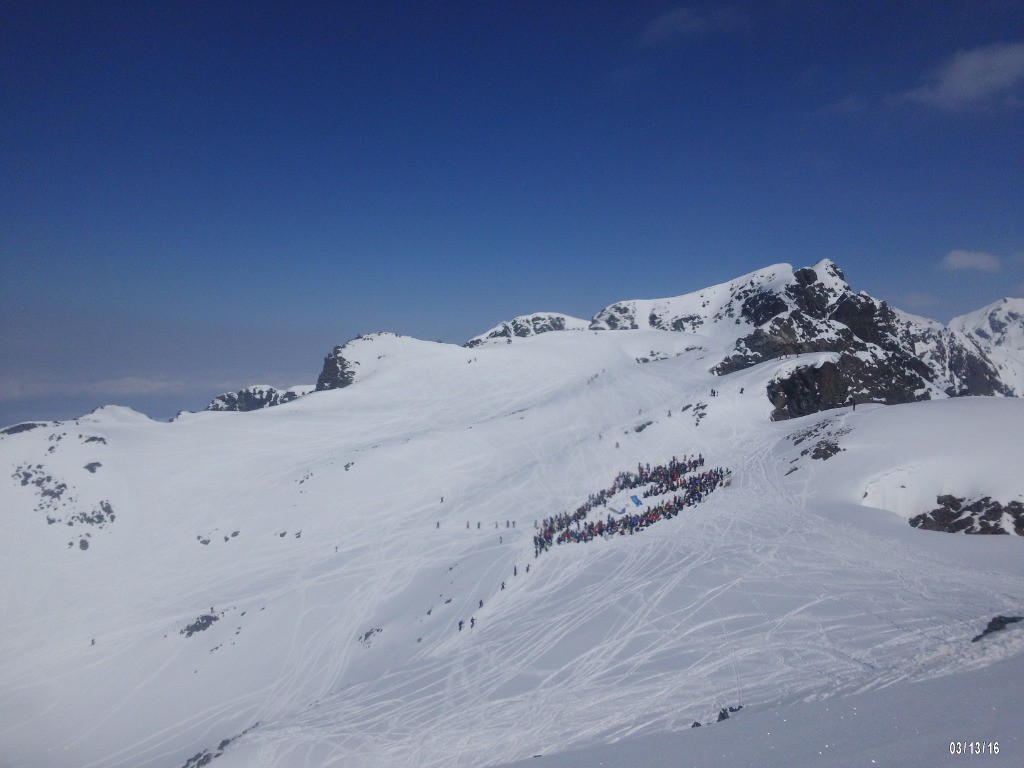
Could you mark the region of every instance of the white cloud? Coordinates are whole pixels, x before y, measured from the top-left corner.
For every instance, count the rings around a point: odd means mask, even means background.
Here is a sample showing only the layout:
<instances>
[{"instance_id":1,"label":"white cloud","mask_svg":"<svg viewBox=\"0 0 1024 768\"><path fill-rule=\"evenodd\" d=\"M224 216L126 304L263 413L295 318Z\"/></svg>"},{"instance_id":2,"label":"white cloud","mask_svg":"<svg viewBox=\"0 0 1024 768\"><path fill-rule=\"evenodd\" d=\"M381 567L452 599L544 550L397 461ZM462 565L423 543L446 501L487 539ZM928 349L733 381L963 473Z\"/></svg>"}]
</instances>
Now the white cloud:
<instances>
[{"instance_id":1,"label":"white cloud","mask_svg":"<svg viewBox=\"0 0 1024 768\"><path fill-rule=\"evenodd\" d=\"M183 381L158 378L136 377L122 377L120 378L88 383L81 386L81 391L86 394L109 395L148 395L179 394L190 391L192 385Z\"/></svg>"},{"instance_id":2,"label":"white cloud","mask_svg":"<svg viewBox=\"0 0 1024 768\"><path fill-rule=\"evenodd\" d=\"M967 270L975 270L992 273L1000 272L1001 262L998 257L988 253L962 250L951 250L942 260L939 266L943 269L952 271Z\"/></svg>"},{"instance_id":3,"label":"white cloud","mask_svg":"<svg viewBox=\"0 0 1024 768\"><path fill-rule=\"evenodd\" d=\"M659 45L675 39L702 35L719 31L725 31L747 24L747 17L739 11L729 6L721 6L698 10L687 6L679 6L660 15L648 24L643 33L641 40L644 45Z\"/></svg>"},{"instance_id":4,"label":"white cloud","mask_svg":"<svg viewBox=\"0 0 1024 768\"><path fill-rule=\"evenodd\" d=\"M959 111L996 105L1019 106L1023 103L1021 93L1024 88L1024 42L1012 43L999 43L967 51L960 51L927 77L921 86L903 93L898 99L923 104L947 111Z\"/></svg>"},{"instance_id":5,"label":"white cloud","mask_svg":"<svg viewBox=\"0 0 1024 768\"><path fill-rule=\"evenodd\" d=\"M90 382L62 381L47 377L29 375L0 377L0 401L13 401L37 398L85 396L108 397L183 395L215 389L217 385L223 385L223 380L216 383L169 379L161 377L125 377ZM229 386L216 392L226 391Z\"/></svg>"}]
</instances>

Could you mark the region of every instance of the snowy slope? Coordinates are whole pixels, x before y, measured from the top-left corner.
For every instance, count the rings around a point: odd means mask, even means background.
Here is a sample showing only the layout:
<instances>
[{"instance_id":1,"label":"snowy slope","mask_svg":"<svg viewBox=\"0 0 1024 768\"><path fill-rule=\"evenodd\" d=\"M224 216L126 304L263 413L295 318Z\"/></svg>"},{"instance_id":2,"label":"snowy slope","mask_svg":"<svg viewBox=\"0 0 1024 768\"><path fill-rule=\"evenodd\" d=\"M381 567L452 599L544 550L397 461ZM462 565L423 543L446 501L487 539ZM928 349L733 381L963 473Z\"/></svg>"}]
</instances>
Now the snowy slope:
<instances>
[{"instance_id":1,"label":"snowy slope","mask_svg":"<svg viewBox=\"0 0 1024 768\"><path fill-rule=\"evenodd\" d=\"M993 717L993 713L1019 711L1020 697L1016 687L1006 682L1024 678L1024 658L1017 656L980 670L863 692L858 695L807 702L734 715L716 727L624 739L616 743L551 754L540 754L502 768L649 768L735 765L762 768L860 768L867 766L922 768L978 762L996 766L1017 766L1024 749L1024 736L1003 718Z\"/></svg>"},{"instance_id":2,"label":"snowy slope","mask_svg":"<svg viewBox=\"0 0 1024 768\"><path fill-rule=\"evenodd\" d=\"M1003 678L981 674L1002 659L1020 669L1024 624L971 644L993 614L1024 614L1024 561L1020 537L957 536L914 530L905 519L941 492L984 493L1009 501L1024 494L1023 402L981 398L849 409L773 423L765 389L787 366L820 365L824 352L754 365L722 377L707 372L728 350L731 340L647 329L614 333L580 330L467 349L381 333L345 345L355 375L350 385L248 413L190 413L167 425L122 408L106 408L75 421L0 436L3 535L0 546L0 765L196 767L209 757L219 766L481 766L660 734L707 743L709 734L785 708L879 693L961 672L1005 699ZM699 504L633 535L559 546L534 558L534 521L575 508L623 471L700 452L710 466L730 467L734 480ZM731 722L689 731L692 721L712 722L721 708L740 705ZM990 717L1007 731L1016 727L1016 712L1001 710ZM805 449L832 441L838 452L823 460Z\"/></svg>"}]
</instances>

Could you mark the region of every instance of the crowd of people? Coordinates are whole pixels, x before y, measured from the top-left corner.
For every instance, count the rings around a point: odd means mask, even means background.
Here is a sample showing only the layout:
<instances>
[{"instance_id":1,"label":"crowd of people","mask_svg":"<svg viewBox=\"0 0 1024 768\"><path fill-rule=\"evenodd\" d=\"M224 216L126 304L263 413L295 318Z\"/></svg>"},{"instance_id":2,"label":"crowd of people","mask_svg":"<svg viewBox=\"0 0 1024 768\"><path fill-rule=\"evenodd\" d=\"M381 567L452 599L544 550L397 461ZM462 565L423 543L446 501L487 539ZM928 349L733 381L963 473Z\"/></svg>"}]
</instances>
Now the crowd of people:
<instances>
[{"instance_id":1,"label":"crowd of people","mask_svg":"<svg viewBox=\"0 0 1024 768\"><path fill-rule=\"evenodd\" d=\"M699 503L729 476L728 470L719 467L701 472L695 472L704 466L704 457L699 455L681 460L673 457L667 465L638 465L636 472L620 472L609 487L590 495L586 502L570 513L564 513L542 520L534 537L535 557L552 546L563 543L592 541L596 536L630 535L659 520L676 516L682 508ZM645 499L679 491L663 501L631 513L625 508L615 516L608 512L606 519L587 520L589 513L596 507L605 505L610 498L621 491L647 486L642 495Z\"/></svg>"},{"instance_id":2,"label":"crowd of people","mask_svg":"<svg viewBox=\"0 0 1024 768\"><path fill-rule=\"evenodd\" d=\"M705 462L701 454L681 459L674 457L665 465L639 464L635 472L623 471L616 476L609 487L589 495L588 499L571 513L562 513L535 523L534 548L536 557L553 546L571 542L586 542L598 537L633 534L660 520L674 517L686 507L696 505L731 477L731 471L720 467L701 471ZM612 497L621 492L642 488L643 499L663 496L668 497L646 507L637 494L631 495L625 509L607 513L603 519L587 520L589 513L598 507L605 506ZM466 620L458 620L458 631L463 631ZM468 626L475 629L476 617L470 617ZM513 577L520 575L518 565L513 565ZM515 528L515 521L506 521L506 528ZM501 581L501 590L506 590L506 583ZM530 566L528 562L524 571L529 574ZM479 599L479 608L483 608L484 601ZM634 504L633 511L629 507L629 502Z\"/></svg>"}]
</instances>

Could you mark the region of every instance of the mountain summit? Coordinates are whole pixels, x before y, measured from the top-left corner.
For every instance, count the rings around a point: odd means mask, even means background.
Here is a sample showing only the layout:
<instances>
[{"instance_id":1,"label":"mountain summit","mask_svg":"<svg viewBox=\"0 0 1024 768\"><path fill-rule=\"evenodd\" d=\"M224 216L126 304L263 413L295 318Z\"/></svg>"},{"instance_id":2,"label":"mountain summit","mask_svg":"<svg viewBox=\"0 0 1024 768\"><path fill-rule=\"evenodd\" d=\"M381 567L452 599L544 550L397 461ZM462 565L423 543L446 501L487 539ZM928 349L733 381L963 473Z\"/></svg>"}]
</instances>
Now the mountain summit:
<instances>
[{"instance_id":1,"label":"mountain summit","mask_svg":"<svg viewBox=\"0 0 1024 768\"><path fill-rule=\"evenodd\" d=\"M776 374L763 390L776 421L858 403L894 404L967 395L1020 396L1024 391L1024 299L1006 300L945 325L899 311L865 293L851 290L840 267L828 259L795 271L789 264L777 264L699 291L671 298L623 300L602 309L588 321L558 313L539 313L514 318L466 342L467 348L510 343L553 332L658 330L678 334L720 356L707 367L726 382L733 373L759 365L775 365ZM354 382L360 363L351 343L337 347L326 359L316 387L320 390L342 388ZM818 352L814 358L799 357Z\"/></svg>"}]
</instances>

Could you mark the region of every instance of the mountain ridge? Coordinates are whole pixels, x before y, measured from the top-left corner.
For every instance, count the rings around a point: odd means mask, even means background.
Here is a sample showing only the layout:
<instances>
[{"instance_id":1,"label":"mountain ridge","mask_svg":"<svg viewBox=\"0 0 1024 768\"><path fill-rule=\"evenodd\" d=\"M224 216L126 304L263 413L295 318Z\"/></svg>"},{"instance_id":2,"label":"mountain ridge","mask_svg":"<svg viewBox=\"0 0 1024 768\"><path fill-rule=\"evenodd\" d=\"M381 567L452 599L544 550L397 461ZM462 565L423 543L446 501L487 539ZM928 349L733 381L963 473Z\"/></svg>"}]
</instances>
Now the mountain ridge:
<instances>
[{"instance_id":1,"label":"mountain ridge","mask_svg":"<svg viewBox=\"0 0 1024 768\"><path fill-rule=\"evenodd\" d=\"M724 342L733 348L709 369L724 378L744 368L810 353L831 352L834 356L817 364L799 367L769 384L764 395L773 405L772 419L785 419L859 403L895 404L935 398L978 395L1021 396L1024 392L1024 300L997 302L948 326L897 310L863 292L853 293L840 267L827 258L795 271L789 263L775 264L714 286L675 297L618 301L597 312L590 321L550 312L519 316L469 340L463 345L470 349L533 338L546 333L591 331L658 330ZM349 341L327 356L317 384L317 390L344 388L356 380L356 366ZM995 327L1009 330L993 337Z\"/></svg>"}]
</instances>

